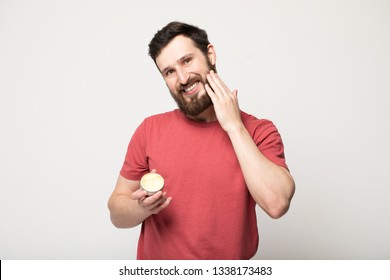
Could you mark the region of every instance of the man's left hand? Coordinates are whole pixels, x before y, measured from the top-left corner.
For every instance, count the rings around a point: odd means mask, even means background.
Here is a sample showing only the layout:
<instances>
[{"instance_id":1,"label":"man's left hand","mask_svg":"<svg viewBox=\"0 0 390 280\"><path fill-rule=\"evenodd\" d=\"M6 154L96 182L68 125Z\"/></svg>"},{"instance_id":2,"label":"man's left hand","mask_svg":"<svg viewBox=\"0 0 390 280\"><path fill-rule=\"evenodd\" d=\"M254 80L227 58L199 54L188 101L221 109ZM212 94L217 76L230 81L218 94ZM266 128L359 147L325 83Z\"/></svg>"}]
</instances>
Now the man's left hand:
<instances>
[{"instance_id":1,"label":"man's left hand","mask_svg":"<svg viewBox=\"0 0 390 280\"><path fill-rule=\"evenodd\" d=\"M205 86L206 90L212 101L214 105L214 109L218 120L223 129L227 132L234 130L243 125L242 124L238 102L237 93L239 92L235 89L232 93L229 89L220 78L217 73L211 70L209 74L207 74L207 79L210 85L206 84Z\"/></svg>"}]
</instances>

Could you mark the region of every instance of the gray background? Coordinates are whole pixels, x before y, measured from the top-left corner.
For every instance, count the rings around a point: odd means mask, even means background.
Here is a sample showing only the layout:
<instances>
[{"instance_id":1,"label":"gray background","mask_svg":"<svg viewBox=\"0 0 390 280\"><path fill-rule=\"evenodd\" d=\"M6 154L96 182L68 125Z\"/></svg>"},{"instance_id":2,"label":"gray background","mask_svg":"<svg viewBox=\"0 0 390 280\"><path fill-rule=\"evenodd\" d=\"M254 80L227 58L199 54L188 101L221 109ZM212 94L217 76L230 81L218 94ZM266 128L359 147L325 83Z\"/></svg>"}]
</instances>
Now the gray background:
<instances>
[{"instance_id":1,"label":"gray background","mask_svg":"<svg viewBox=\"0 0 390 280\"><path fill-rule=\"evenodd\" d=\"M0 259L134 259L140 227L118 230L111 225L106 204L114 185L133 131L146 116L170 110L176 107L152 61L147 55L147 45L156 31L171 20L180 20L206 28L217 52L217 65L220 75L231 89L239 89L240 108L259 117L273 120L281 132L285 145L287 161L296 181L297 189L289 214L278 220L269 219L259 208L260 247L255 259L390 259L389 151L390 35L390 2L377 0L279 1L107 1L44 1L0 0L0 248Z\"/></svg>"}]
</instances>

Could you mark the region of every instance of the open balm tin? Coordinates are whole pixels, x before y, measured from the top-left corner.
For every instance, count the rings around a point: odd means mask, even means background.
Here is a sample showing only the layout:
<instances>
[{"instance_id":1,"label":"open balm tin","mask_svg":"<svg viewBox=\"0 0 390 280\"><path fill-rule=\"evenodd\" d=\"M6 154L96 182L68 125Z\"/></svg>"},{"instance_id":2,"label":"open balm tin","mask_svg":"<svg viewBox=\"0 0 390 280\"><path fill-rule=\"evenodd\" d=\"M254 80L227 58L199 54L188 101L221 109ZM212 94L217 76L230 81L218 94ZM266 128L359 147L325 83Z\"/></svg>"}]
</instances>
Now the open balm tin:
<instances>
[{"instance_id":1,"label":"open balm tin","mask_svg":"<svg viewBox=\"0 0 390 280\"><path fill-rule=\"evenodd\" d=\"M147 173L141 178L140 183L140 187L147 192L149 196L163 189L164 185L164 179L160 174L156 173Z\"/></svg>"}]
</instances>

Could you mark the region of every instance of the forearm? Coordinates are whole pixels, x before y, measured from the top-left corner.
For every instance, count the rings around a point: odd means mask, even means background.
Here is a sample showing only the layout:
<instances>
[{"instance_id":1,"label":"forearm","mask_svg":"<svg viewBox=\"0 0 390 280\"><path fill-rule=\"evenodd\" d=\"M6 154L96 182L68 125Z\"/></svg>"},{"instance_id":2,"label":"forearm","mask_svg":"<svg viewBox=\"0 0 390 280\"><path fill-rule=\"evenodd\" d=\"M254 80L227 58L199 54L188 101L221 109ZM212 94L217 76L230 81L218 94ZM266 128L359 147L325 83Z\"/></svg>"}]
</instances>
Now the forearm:
<instances>
[{"instance_id":1,"label":"forearm","mask_svg":"<svg viewBox=\"0 0 390 280\"><path fill-rule=\"evenodd\" d=\"M206 76L210 86L206 83L205 88L213 103L216 116L222 128L228 133L239 162L243 175L249 191L257 204L273 218L277 218L283 215L288 210L290 202L294 192L294 182L288 171L282 167L276 165L270 161L261 153L246 129L241 120L237 97L238 90L231 92L219 77L213 70Z\"/></svg>"},{"instance_id":2,"label":"forearm","mask_svg":"<svg viewBox=\"0 0 390 280\"><path fill-rule=\"evenodd\" d=\"M292 197L295 189L293 180L289 172L284 168L275 164L269 160L261 153L246 129L243 125L239 125L230 131L227 131L238 159L244 178L250 193L258 205L273 218L278 218L287 212Z\"/></svg>"}]
</instances>

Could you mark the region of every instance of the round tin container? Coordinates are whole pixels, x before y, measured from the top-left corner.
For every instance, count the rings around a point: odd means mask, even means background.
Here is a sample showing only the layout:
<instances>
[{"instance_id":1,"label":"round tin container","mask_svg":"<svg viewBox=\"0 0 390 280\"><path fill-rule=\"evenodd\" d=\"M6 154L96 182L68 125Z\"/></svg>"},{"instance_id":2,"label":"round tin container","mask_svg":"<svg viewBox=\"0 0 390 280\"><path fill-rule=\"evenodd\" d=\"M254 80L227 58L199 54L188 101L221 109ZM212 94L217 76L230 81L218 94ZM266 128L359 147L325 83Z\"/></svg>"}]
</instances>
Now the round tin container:
<instances>
[{"instance_id":1,"label":"round tin container","mask_svg":"<svg viewBox=\"0 0 390 280\"><path fill-rule=\"evenodd\" d=\"M147 173L142 177L140 181L140 185L141 189L145 190L148 194L148 195L152 195L157 192L163 189L164 185L164 179L160 174L156 173Z\"/></svg>"}]
</instances>

